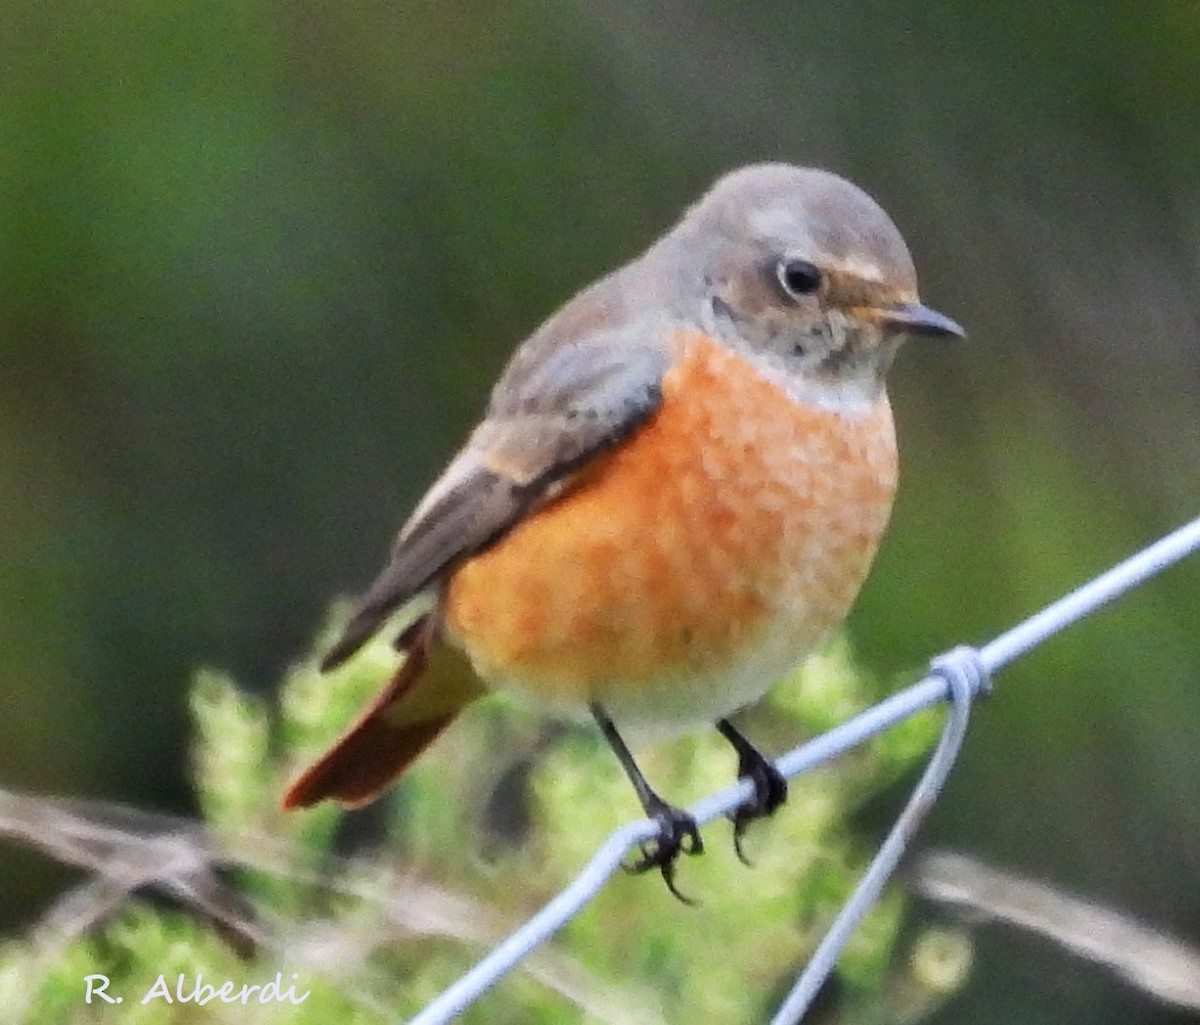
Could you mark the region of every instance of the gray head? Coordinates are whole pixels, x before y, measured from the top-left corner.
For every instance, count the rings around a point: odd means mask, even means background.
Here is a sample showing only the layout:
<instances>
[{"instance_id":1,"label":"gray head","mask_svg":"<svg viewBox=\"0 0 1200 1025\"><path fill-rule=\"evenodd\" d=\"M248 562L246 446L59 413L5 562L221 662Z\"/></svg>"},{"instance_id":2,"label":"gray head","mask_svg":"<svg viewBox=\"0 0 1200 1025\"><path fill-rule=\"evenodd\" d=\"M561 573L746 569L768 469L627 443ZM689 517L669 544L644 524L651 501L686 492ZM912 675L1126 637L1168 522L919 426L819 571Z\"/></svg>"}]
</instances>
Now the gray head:
<instances>
[{"instance_id":1,"label":"gray head","mask_svg":"<svg viewBox=\"0 0 1200 1025\"><path fill-rule=\"evenodd\" d=\"M883 209L860 188L829 172L780 164L746 166L721 178L651 252L668 260L684 296L702 290L701 326L730 345L745 350L814 390L827 385L838 391L877 394L899 344L909 335L962 336L964 331L950 319L920 304L912 259L900 233Z\"/></svg>"}]
</instances>

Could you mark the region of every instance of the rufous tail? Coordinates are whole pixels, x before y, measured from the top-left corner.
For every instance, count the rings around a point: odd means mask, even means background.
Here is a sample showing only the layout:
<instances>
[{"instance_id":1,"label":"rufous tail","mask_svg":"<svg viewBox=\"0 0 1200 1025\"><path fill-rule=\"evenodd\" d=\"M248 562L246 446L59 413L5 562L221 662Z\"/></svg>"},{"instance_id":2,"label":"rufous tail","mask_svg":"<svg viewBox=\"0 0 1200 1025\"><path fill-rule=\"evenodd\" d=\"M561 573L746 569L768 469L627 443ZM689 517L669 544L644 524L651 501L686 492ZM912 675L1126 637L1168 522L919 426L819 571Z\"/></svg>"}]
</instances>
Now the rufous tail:
<instances>
[{"instance_id":1,"label":"rufous tail","mask_svg":"<svg viewBox=\"0 0 1200 1025\"><path fill-rule=\"evenodd\" d=\"M432 613L403 634L405 660L388 684L325 754L294 780L281 801L285 810L309 806L329 797L351 807L370 802L400 775L460 712L484 692L482 686L464 657L437 640Z\"/></svg>"}]
</instances>

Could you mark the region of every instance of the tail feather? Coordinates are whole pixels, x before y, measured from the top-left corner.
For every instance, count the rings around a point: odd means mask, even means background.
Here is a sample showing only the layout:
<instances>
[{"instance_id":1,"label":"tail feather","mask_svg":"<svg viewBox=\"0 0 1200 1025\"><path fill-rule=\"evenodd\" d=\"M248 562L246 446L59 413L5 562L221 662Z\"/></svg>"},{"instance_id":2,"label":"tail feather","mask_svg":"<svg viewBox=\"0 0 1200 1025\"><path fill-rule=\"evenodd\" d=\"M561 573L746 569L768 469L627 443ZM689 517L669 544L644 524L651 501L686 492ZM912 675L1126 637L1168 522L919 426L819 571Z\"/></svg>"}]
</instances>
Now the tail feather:
<instances>
[{"instance_id":1,"label":"tail feather","mask_svg":"<svg viewBox=\"0 0 1200 1025\"><path fill-rule=\"evenodd\" d=\"M408 642L405 660L382 691L323 756L301 774L289 787L281 803L286 810L313 805L329 797L351 807L370 802L407 768L456 716L482 692L482 686L463 658L436 642L432 612L403 635Z\"/></svg>"}]
</instances>

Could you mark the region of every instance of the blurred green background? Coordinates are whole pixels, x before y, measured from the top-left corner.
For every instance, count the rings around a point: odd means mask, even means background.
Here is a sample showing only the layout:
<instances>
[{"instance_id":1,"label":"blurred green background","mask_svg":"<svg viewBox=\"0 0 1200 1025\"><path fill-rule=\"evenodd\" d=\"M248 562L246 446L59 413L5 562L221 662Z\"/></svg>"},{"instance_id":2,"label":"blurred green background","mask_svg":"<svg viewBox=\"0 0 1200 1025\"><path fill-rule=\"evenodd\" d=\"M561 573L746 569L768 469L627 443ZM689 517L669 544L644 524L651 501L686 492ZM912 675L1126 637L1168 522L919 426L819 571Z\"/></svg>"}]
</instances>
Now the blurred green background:
<instances>
[{"instance_id":1,"label":"blurred green background","mask_svg":"<svg viewBox=\"0 0 1200 1025\"><path fill-rule=\"evenodd\" d=\"M960 641L982 641L1200 509L1200 5L1190 3L901 0L835 3L449 2L7 2L0 17L0 783L19 789L189 809L187 683L196 665L218 665L263 688L305 647L332 597L366 584L400 521L472 423L511 347L578 287L641 249L722 171L764 157L829 167L864 185L896 219L914 251L926 300L968 326L971 345L910 347L893 375L903 482L888 540L850 624L856 646L874 671L895 674ZM1003 673L996 699L979 710L961 762L925 836L1121 908L1186 939L1200 942L1200 562L1177 569ZM945 1011L945 1021L1170 1021L1173 1017L1047 942L987 928L972 986ZM37 856L0 847L0 926L25 924L66 878Z\"/></svg>"}]
</instances>

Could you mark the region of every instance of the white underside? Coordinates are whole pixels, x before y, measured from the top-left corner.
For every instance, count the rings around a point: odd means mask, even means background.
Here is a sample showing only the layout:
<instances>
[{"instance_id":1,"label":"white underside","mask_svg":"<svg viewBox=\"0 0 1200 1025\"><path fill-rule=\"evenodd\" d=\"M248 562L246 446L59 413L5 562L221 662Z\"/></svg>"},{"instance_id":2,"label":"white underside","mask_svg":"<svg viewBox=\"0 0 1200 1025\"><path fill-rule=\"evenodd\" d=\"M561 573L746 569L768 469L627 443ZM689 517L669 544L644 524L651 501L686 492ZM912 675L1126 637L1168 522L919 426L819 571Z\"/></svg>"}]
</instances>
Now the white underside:
<instances>
[{"instance_id":1,"label":"white underside","mask_svg":"<svg viewBox=\"0 0 1200 1025\"><path fill-rule=\"evenodd\" d=\"M698 672L664 678L651 686L641 682L637 687L617 684L593 695L627 739L634 743L679 735L711 724L757 702L777 682L802 663L824 638L799 634L795 627L805 619L796 609L780 610L775 627L740 653L718 672ZM493 688L513 695L559 718L582 721L591 719L589 706L577 703L548 704L544 690L528 691L519 681L509 680L492 683Z\"/></svg>"}]
</instances>

